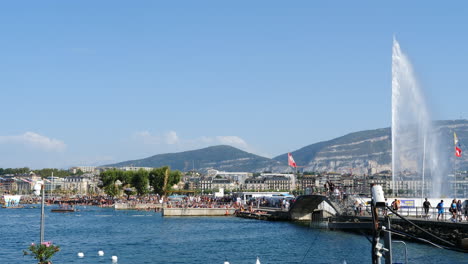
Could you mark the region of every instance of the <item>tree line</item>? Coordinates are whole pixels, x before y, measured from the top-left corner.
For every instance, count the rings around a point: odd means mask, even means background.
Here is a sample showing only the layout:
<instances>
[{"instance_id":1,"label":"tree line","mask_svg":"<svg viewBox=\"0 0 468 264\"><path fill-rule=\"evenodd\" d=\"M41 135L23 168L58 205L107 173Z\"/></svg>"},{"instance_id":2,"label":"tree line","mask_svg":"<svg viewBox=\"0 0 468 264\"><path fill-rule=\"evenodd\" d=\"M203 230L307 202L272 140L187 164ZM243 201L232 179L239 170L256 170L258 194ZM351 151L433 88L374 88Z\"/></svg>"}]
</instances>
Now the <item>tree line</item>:
<instances>
[{"instance_id":1,"label":"tree line","mask_svg":"<svg viewBox=\"0 0 468 264\"><path fill-rule=\"evenodd\" d=\"M31 170L31 169L27 167L22 167L24 168L0 168L0 175L11 175L26 174L30 172L34 172L37 175L39 175L43 177L48 177L52 175L56 177L64 177L72 175L80 175L85 174L80 170L76 170L78 171L74 174L67 170L58 169L54 168L45 168L38 170Z\"/></svg>"},{"instance_id":2,"label":"tree line","mask_svg":"<svg viewBox=\"0 0 468 264\"><path fill-rule=\"evenodd\" d=\"M103 189L106 194L114 197L119 195L122 190L126 195L130 196L131 194L144 195L151 192L163 195L175 184L176 184L182 179L182 173L179 171L171 171L169 167L165 166L160 168L155 168L149 171L142 169L135 171L124 171L116 169L112 169L100 173L100 179L102 183L100 187Z\"/></svg>"}]
</instances>

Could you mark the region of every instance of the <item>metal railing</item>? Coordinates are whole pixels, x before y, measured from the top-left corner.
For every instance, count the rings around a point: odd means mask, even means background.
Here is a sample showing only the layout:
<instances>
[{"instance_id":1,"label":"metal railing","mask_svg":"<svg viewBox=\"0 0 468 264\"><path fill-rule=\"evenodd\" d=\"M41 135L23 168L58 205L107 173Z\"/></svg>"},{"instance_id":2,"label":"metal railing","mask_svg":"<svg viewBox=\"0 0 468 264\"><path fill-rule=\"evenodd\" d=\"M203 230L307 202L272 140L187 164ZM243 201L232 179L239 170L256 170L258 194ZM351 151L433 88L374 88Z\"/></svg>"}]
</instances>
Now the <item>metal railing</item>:
<instances>
[{"instance_id":1,"label":"metal railing","mask_svg":"<svg viewBox=\"0 0 468 264\"><path fill-rule=\"evenodd\" d=\"M419 220L436 221L439 214L439 209L432 207L428 209L427 215L424 207L403 207L399 208L397 212L402 216L411 218L415 218ZM439 221L453 221L453 214L449 211L450 207L444 207L443 213L439 217ZM362 206L360 211L358 210L357 216L370 216L371 209L370 205L365 205L367 206ZM379 215L382 216L386 213L390 216L394 215L390 211L386 210L379 210ZM459 222L460 218L462 223L467 221L464 221L465 216L456 214L456 221ZM354 207L347 209L349 213L351 208L354 212Z\"/></svg>"}]
</instances>

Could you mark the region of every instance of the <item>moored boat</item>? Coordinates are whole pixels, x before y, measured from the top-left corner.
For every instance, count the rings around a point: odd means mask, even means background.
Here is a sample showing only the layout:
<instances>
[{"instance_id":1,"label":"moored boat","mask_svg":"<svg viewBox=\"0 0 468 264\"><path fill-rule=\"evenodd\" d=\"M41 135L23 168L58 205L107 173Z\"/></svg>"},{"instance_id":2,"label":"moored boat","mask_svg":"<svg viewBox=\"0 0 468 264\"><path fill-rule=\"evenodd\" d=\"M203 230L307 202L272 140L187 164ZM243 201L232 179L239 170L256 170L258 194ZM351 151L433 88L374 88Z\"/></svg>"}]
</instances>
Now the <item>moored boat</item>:
<instances>
[{"instance_id":1,"label":"moored boat","mask_svg":"<svg viewBox=\"0 0 468 264\"><path fill-rule=\"evenodd\" d=\"M51 209L51 212L64 213L71 212L75 212L76 210L76 208L74 206L70 205L61 205L57 208Z\"/></svg>"}]
</instances>

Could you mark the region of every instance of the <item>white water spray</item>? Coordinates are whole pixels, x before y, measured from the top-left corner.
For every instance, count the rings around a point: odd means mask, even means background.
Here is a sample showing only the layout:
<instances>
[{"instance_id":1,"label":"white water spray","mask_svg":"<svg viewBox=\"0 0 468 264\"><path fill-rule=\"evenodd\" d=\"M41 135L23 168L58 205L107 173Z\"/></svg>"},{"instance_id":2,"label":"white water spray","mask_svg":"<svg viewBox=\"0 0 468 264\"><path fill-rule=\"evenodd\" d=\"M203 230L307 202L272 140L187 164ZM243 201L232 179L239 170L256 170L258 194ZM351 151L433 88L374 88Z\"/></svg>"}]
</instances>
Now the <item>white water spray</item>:
<instances>
[{"instance_id":1,"label":"white water spray","mask_svg":"<svg viewBox=\"0 0 468 264\"><path fill-rule=\"evenodd\" d=\"M416 177L419 179L432 179L432 189L430 193L432 197L439 197L447 191L442 188L442 179L448 173L447 166L442 161L440 157L441 151L437 132L432 125L432 120L424 97L415 77L412 66L405 54L401 51L399 43L394 39L393 43L392 62L392 175L393 182L403 180L407 177Z\"/></svg>"}]
</instances>

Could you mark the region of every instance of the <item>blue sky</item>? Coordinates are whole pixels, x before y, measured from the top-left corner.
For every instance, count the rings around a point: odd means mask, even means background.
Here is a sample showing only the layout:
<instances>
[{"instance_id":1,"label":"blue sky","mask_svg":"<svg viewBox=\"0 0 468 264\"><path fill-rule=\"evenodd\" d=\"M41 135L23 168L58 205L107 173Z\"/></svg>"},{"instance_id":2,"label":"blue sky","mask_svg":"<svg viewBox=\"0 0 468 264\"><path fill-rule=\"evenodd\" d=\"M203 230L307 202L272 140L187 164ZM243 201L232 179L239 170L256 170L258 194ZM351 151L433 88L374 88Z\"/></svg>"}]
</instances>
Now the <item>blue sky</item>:
<instances>
[{"instance_id":1,"label":"blue sky","mask_svg":"<svg viewBox=\"0 0 468 264\"><path fill-rule=\"evenodd\" d=\"M219 144L229 144L259 155L271 157L314 143L357 131L391 126L391 59L392 39L394 35L412 62L435 119L467 118L468 74L467 3L460 1L445 3L429 3L422 1L309 1L38 1L21 2L14 1L0 3L0 84L1 90L0 167L28 166L34 168L101 164L145 157L156 154L189 150Z\"/></svg>"}]
</instances>

